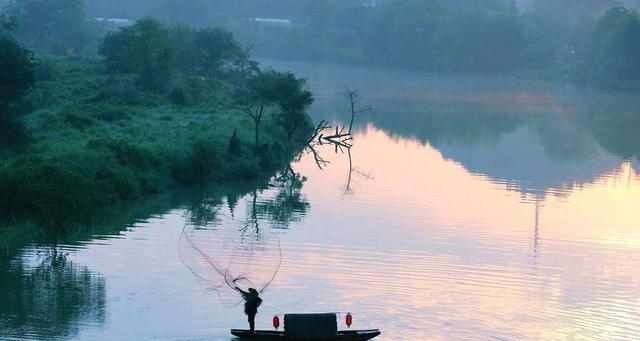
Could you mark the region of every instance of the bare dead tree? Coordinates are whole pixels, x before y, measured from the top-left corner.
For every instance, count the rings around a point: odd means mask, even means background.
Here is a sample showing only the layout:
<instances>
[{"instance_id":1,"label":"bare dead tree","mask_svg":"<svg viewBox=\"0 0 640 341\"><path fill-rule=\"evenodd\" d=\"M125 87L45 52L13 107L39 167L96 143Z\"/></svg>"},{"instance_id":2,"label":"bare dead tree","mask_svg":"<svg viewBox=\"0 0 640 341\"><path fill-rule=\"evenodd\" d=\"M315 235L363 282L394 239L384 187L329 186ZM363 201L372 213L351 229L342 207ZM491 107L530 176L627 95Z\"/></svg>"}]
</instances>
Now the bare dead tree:
<instances>
[{"instance_id":1,"label":"bare dead tree","mask_svg":"<svg viewBox=\"0 0 640 341\"><path fill-rule=\"evenodd\" d=\"M347 195L347 194L351 194L353 193L351 189L352 176L354 168L353 167L352 157L351 153L351 149L348 149L349 164L349 168L348 177L344 194Z\"/></svg>"},{"instance_id":2,"label":"bare dead tree","mask_svg":"<svg viewBox=\"0 0 640 341\"><path fill-rule=\"evenodd\" d=\"M317 150L317 146L322 145L322 141L324 136L323 133L326 130L330 128L329 122L322 120L316 127L312 135L307 142L306 146L300 154L297 159L298 159L304 154L310 154L313 156L317 166L322 170L329 162L323 158Z\"/></svg>"},{"instance_id":3,"label":"bare dead tree","mask_svg":"<svg viewBox=\"0 0 640 341\"><path fill-rule=\"evenodd\" d=\"M330 126L328 122L324 120L322 120L316 127L312 135L308 141L307 140L307 145L316 143L316 139L318 144L319 143L320 143L323 137L323 131L324 131L330 128Z\"/></svg>"},{"instance_id":4,"label":"bare dead tree","mask_svg":"<svg viewBox=\"0 0 640 341\"><path fill-rule=\"evenodd\" d=\"M318 148L324 145L333 145L335 153L347 154L349 158L349 169L346 186L345 194L351 193L351 188L354 171L357 175L357 170L353 167L353 163L351 151L353 144L353 137L352 133L354 121L363 114L374 111L370 106L361 106L362 98L357 90L347 89L343 94L348 101L350 108L350 122L348 127L338 125L334 127L330 126L328 122L323 120L316 126L303 151L299 154L298 159L305 154L313 156L315 162L319 169L324 169L329 162L319 153ZM330 133L325 133L331 129Z\"/></svg>"},{"instance_id":5,"label":"bare dead tree","mask_svg":"<svg viewBox=\"0 0 640 341\"><path fill-rule=\"evenodd\" d=\"M360 102L361 104L362 98L358 90L354 90L347 87L343 94L347 99L350 105L351 115L348 133L351 134L353 126L354 120L360 116L365 113L369 113L373 111L373 108L369 106L360 107Z\"/></svg>"},{"instance_id":6,"label":"bare dead tree","mask_svg":"<svg viewBox=\"0 0 640 341\"><path fill-rule=\"evenodd\" d=\"M345 132L346 127L340 127L336 126L335 131L332 135L322 136L321 141L322 142L333 144L339 146L346 148L350 148L352 145L352 140L353 140L351 132Z\"/></svg>"},{"instance_id":7,"label":"bare dead tree","mask_svg":"<svg viewBox=\"0 0 640 341\"><path fill-rule=\"evenodd\" d=\"M330 162L322 157L320 153L317 150L315 145L309 145L305 150L306 154L311 154L314 158L314 160L319 169L324 169Z\"/></svg>"}]
</instances>

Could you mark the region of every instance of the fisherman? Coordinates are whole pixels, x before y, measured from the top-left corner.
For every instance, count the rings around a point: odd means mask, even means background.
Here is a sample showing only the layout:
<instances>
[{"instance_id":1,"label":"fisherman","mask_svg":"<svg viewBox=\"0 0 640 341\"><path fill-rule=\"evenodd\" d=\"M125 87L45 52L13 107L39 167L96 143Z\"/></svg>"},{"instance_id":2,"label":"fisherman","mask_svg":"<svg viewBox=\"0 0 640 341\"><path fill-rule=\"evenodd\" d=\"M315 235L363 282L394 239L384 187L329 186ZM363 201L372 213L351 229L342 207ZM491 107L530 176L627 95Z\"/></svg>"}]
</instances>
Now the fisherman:
<instances>
[{"instance_id":1,"label":"fisherman","mask_svg":"<svg viewBox=\"0 0 640 341\"><path fill-rule=\"evenodd\" d=\"M248 317L248 321L250 325L250 329L251 333L255 333L255 315L256 317L258 307L262 304L262 300L259 296L259 294L257 290L253 288L249 288L247 293L241 289L236 287L236 289L242 296L245 301L244 310L245 313Z\"/></svg>"}]
</instances>

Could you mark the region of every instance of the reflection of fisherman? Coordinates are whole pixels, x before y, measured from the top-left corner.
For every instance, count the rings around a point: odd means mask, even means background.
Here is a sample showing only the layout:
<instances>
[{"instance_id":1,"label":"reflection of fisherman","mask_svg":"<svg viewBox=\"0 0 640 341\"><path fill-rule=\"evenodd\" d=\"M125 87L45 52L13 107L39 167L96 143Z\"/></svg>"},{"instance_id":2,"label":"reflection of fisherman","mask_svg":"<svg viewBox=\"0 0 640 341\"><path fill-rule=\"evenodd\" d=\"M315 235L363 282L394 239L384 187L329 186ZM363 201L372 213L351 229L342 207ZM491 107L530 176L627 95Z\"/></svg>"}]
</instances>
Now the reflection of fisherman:
<instances>
[{"instance_id":1,"label":"reflection of fisherman","mask_svg":"<svg viewBox=\"0 0 640 341\"><path fill-rule=\"evenodd\" d=\"M261 305L262 301L257 290L253 288L249 288L247 293L239 288L235 289L240 292L242 296L245 301L244 309L245 313L248 317L248 321L250 325L250 331L253 333L255 330L255 315L256 317L258 307Z\"/></svg>"}]
</instances>

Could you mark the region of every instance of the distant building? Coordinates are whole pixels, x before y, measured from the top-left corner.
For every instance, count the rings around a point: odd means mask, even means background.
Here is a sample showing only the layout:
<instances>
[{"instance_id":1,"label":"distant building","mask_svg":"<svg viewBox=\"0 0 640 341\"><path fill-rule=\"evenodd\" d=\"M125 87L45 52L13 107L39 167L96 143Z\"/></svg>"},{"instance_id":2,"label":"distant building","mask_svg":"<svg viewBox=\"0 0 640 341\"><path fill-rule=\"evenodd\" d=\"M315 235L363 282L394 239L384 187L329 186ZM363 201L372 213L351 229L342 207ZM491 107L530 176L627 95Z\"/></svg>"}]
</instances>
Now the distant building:
<instances>
[{"instance_id":1,"label":"distant building","mask_svg":"<svg viewBox=\"0 0 640 341\"><path fill-rule=\"evenodd\" d=\"M108 29L116 29L132 25L134 21L130 19L110 18L105 18L98 17L94 18L94 20L99 23L106 25Z\"/></svg>"},{"instance_id":2,"label":"distant building","mask_svg":"<svg viewBox=\"0 0 640 341\"><path fill-rule=\"evenodd\" d=\"M255 22L267 25L276 26L282 26L289 27L294 26L292 20L288 19L267 18L266 18L252 18L251 20Z\"/></svg>"},{"instance_id":3,"label":"distant building","mask_svg":"<svg viewBox=\"0 0 640 341\"><path fill-rule=\"evenodd\" d=\"M304 27L305 25L294 22L292 19L276 18L261 18L255 17L257 18L246 18L241 20L246 23L251 23L260 25L264 27L274 27L287 28Z\"/></svg>"}]
</instances>

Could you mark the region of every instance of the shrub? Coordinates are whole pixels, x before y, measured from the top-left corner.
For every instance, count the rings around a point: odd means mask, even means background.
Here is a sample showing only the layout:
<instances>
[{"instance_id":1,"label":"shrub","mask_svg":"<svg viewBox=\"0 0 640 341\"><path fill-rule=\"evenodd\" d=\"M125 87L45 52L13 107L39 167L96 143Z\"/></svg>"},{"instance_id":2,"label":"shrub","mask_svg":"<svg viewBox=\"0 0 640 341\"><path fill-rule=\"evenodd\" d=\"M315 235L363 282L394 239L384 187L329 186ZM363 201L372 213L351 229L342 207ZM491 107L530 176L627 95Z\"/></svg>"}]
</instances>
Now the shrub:
<instances>
[{"instance_id":1,"label":"shrub","mask_svg":"<svg viewBox=\"0 0 640 341\"><path fill-rule=\"evenodd\" d=\"M11 150L15 151L21 149L26 146L29 136L22 122L19 122L6 116L0 115L0 150L4 149Z\"/></svg>"},{"instance_id":2,"label":"shrub","mask_svg":"<svg viewBox=\"0 0 640 341\"><path fill-rule=\"evenodd\" d=\"M176 157L172 166L172 176L175 181L183 185L191 185L201 183L210 178L218 171L222 165L222 161L218 149L209 142L203 141L198 141L192 145L191 150L182 157Z\"/></svg>"},{"instance_id":3,"label":"shrub","mask_svg":"<svg viewBox=\"0 0 640 341\"><path fill-rule=\"evenodd\" d=\"M241 141L239 138L237 134L237 129L235 129L232 135L229 140L228 147L228 151L229 155L233 157L239 157L242 151L242 146Z\"/></svg>"},{"instance_id":4,"label":"shrub","mask_svg":"<svg viewBox=\"0 0 640 341\"><path fill-rule=\"evenodd\" d=\"M64 122L70 126L81 131L93 124L93 119L87 116L80 114L70 113L64 114Z\"/></svg>"},{"instance_id":5,"label":"shrub","mask_svg":"<svg viewBox=\"0 0 640 341\"><path fill-rule=\"evenodd\" d=\"M99 180L103 180L112 185L119 198L123 200L134 200L139 198L143 192L137 178L131 169L123 167L102 167L97 171L96 178Z\"/></svg>"},{"instance_id":6,"label":"shrub","mask_svg":"<svg viewBox=\"0 0 640 341\"><path fill-rule=\"evenodd\" d=\"M55 79L59 77L60 71L58 67L54 61L48 58L44 57L38 57L34 65L35 79L39 82L46 81L50 81Z\"/></svg>"},{"instance_id":7,"label":"shrub","mask_svg":"<svg viewBox=\"0 0 640 341\"><path fill-rule=\"evenodd\" d=\"M92 103L101 103L108 100L115 104L136 105L141 102L141 96L133 81L132 80L124 79L117 80L112 78L109 83L105 88L105 90L98 92L99 93L87 102Z\"/></svg>"},{"instance_id":8,"label":"shrub","mask_svg":"<svg viewBox=\"0 0 640 341\"><path fill-rule=\"evenodd\" d=\"M260 167L264 170L272 170L278 168L282 159L283 147L279 143L275 142L272 145L266 144L261 145L257 150L256 148L255 154L260 162Z\"/></svg>"},{"instance_id":9,"label":"shrub","mask_svg":"<svg viewBox=\"0 0 640 341\"><path fill-rule=\"evenodd\" d=\"M189 100L188 96L183 88L179 87L173 87L172 89L167 96L170 102L175 105L180 106L184 106L188 105Z\"/></svg>"},{"instance_id":10,"label":"shrub","mask_svg":"<svg viewBox=\"0 0 640 341\"><path fill-rule=\"evenodd\" d=\"M187 77L185 81L188 95L192 103L199 103L205 96L205 88L206 90L205 82L201 78L197 77Z\"/></svg>"},{"instance_id":11,"label":"shrub","mask_svg":"<svg viewBox=\"0 0 640 341\"><path fill-rule=\"evenodd\" d=\"M108 122L112 122L122 120L131 120L131 116L127 110L120 108L105 106L107 107L102 107L98 109L95 113L96 118L103 121Z\"/></svg>"},{"instance_id":12,"label":"shrub","mask_svg":"<svg viewBox=\"0 0 640 341\"><path fill-rule=\"evenodd\" d=\"M251 180L259 178L261 169L260 166L260 162L257 158L253 157L241 157L233 162L230 167L230 171L229 174L230 178L238 180Z\"/></svg>"},{"instance_id":13,"label":"shrub","mask_svg":"<svg viewBox=\"0 0 640 341\"><path fill-rule=\"evenodd\" d=\"M147 149L121 139L107 139L92 140L87 143L88 147L93 149L104 148L110 152L121 166L130 166L140 170L153 168L159 164L160 160Z\"/></svg>"},{"instance_id":14,"label":"shrub","mask_svg":"<svg viewBox=\"0 0 640 341\"><path fill-rule=\"evenodd\" d=\"M22 158L0 169L0 212L4 217L25 218L30 218L40 225L50 227L58 227L66 224L87 223L94 221L115 198L113 188L107 183L88 176L69 165L58 162L45 161L37 159L32 158Z\"/></svg>"}]
</instances>

